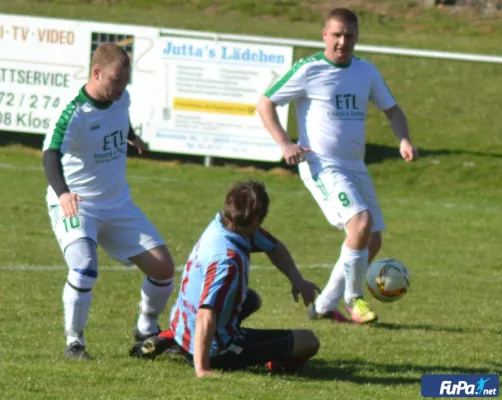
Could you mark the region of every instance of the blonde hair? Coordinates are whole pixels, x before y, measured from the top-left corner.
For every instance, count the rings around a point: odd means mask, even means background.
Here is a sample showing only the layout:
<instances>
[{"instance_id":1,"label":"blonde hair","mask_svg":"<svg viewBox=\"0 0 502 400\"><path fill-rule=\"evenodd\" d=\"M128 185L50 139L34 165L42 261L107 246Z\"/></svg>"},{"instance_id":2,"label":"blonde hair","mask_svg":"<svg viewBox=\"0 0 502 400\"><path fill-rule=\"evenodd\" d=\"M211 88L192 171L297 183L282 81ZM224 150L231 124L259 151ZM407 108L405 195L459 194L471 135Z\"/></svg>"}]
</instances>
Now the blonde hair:
<instances>
[{"instance_id":1,"label":"blonde hair","mask_svg":"<svg viewBox=\"0 0 502 400\"><path fill-rule=\"evenodd\" d=\"M126 51L121 47L114 43L106 43L99 46L96 50L92 57L91 64L92 67L97 66L104 67L117 62L124 67L130 67L131 63L130 58Z\"/></svg>"}]
</instances>

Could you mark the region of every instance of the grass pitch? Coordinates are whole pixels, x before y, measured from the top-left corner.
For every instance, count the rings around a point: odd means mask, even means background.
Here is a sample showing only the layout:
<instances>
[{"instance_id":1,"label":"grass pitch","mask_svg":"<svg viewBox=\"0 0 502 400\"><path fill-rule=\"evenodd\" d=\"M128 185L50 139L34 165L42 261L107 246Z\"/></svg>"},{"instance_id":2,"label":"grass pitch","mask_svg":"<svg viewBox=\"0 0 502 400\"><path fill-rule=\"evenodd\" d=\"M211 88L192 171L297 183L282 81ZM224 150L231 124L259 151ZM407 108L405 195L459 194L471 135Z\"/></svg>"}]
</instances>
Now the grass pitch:
<instances>
[{"instance_id":1,"label":"grass pitch","mask_svg":"<svg viewBox=\"0 0 502 400\"><path fill-rule=\"evenodd\" d=\"M292 302L286 280L261 256L254 257L250 284L263 295L263 309L249 320L249 327L301 327L313 329L321 339L322 350L299 377L271 376L261 368L202 381L195 380L193 370L176 358L163 358L151 363L128 358L142 277L138 270L115 269L116 263L100 253L100 272L86 333L89 350L99 362L71 364L62 360L64 345L61 296L66 272L44 205L45 185L39 150L4 143L0 148L0 238L0 397L7 399L213 399L420 399L420 377L425 373L502 373L500 311L501 262L498 254L502 232L501 134L497 123L501 103L500 66L362 54L380 68L390 87L409 117L412 135L423 156L416 164L408 165L400 160L388 123L373 110L369 118L367 157L387 223L381 256L397 257L412 270L411 292L395 304L372 302L382 322L376 327L341 326L325 321L307 321L304 306ZM234 181L251 178L266 182L271 196L271 212L264 225L288 245L305 276L323 286L337 257L344 236L330 227L296 175L230 165L206 169L194 164L135 158L129 160L129 180L135 200L156 224L167 242L178 265L182 265L196 239L221 206L226 189ZM303 18L294 17L294 7L307 7L306 2L291 1L287 8L278 8L287 2L271 1L260 11L248 1L206 1L167 2L116 1L109 7L96 2L23 1L0 4L0 11L72 18L82 18L228 32L250 33L316 39L319 31L320 2L311 2ZM417 16L411 21L406 17L411 11L391 1L385 2L389 19L382 17L383 9L364 6L361 43L486 52L500 51L500 20L456 18L442 12L410 8ZM313 51L305 49L297 51L296 58ZM277 23L257 24L265 19ZM167 327L167 314L160 321Z\"/></svg>"}]
</instances>

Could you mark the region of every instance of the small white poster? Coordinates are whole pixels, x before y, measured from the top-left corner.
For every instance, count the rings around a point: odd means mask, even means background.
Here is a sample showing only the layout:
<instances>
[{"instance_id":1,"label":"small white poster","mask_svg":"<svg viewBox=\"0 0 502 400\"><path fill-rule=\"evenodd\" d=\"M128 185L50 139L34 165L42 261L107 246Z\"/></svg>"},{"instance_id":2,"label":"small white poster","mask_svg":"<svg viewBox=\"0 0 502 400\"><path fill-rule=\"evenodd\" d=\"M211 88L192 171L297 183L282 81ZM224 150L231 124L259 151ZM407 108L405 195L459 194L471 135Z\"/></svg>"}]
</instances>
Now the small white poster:
<instances>
[{"instance_id":1,"label":"small white poster","mask_svg":"<svg viewBox=\"0 0 502 400\"><path fill-rule=\"evenodd\" d=\"M154 134L148 138L151 149L159 151L269 161L279 161L282 156L280 149L264 128L256 110L256 105L263 93L288 71L292 64L293 48L285 46L278 46L174 37L161 37L157 44L156 52L159 58L156 74ZM280 122L287 127L288 106L277 108Z\"/></svg>"},{"instance_id":2,"label":"small white poster","mask_svg":"<svg viewBox=\"0 0 502 400\"><path fill-rule=\"evenodd\" d=\"M0 14L0 130L44 134L54 129L56 122L67 103L77 96L79 90L87 81L89 75L90 61L95 49L102 43L111 42L120 44L131 56L133 68L128 89L131 94L131 121L133 126L140 135L148 131L153 113L152 93L154 85L154 45L159 36L159 30L153 28L123 25L98 23Z\"/></svg>"}]
</instances>

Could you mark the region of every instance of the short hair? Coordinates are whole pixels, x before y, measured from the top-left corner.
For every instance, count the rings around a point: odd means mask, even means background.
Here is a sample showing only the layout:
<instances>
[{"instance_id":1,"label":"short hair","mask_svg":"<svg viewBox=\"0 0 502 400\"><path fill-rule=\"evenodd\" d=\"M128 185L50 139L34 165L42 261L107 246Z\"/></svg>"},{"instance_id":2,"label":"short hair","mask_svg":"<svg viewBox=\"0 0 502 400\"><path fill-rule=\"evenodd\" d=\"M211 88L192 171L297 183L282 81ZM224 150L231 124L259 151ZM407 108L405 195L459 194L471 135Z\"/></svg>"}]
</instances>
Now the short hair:
<instances>
[{"instance_id":1,"label":"short hair","mask_svg":"<svg viewBox=\"0 0 502 400\"><path fill-rule=\"evenodd\" d=\"M346 24L354 24L358 27L358 18L356 14L352 11L350 9L344 8L336 8L332 10L328 13L328 14L325 21L327 23L332 20L336 20Z\"/></svg>"},{"instance_id":2,"label":"short hair","mask_svg":"<svg viewBox=\"0 0 502 400\"><path fill-rule=\"evenodd\" d=\"M129 68L131 64L130 58L126 51L121 47L115 43L104 43L97 48L92 57L91 66L99 66L104 67L116 62L120 63L124 67Z\"/></svg>"},{"instance_id":3,"label":"short hair","mask_svg":"<svg viewBox=\"0 0 502 400\"><path fill-rule=\"evenodd\" d=\"M258 216L262 221L268 213L268 209L270 200L265 187L262 183L252 180L245 181L234 184L230 189L226 197L222 213L223 221L226 225L230 224L233 230L241 230L249 227Z\"/></svg>"}]
</instances>

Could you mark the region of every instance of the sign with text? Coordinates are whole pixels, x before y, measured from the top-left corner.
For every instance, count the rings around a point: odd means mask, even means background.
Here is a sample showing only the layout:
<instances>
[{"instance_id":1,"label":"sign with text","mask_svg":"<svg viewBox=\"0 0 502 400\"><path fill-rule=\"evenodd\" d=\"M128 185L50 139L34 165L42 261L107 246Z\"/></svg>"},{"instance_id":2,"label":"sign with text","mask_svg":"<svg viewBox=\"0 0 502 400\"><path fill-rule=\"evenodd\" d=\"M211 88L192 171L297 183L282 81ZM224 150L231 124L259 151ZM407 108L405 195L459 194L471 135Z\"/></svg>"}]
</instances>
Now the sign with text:
<instances>
[{"instance_id":1,"label":"sign with text","mask_svg":"<svg viewBox=\"0 0 502 400\"><path fill-rule=\"evenodd\" d=\"M53 129L65 105L77 95L80 88L86 83L89 73L92 54L101 43L114 42L124 47L131 57L133 66L131 80L128 89L131 95L131 122L140 135L149 129L153 110L152 102L144 100L152 97L153 83L154 46L159 34L158 29L145 27L43 18L0 14L0 130L45 134Z\"/></svg>"},{"instance_id":2,"label":"sign with text","mask_svg":"<svg viewBox=\"0 0 502 400\"><path fill-rule=\"evenodd\" d=\"M147 138L152 150L223 157L272 161L279 161L282 156L281 150L265 130L256 111L256 105L263 93L291 68L292 62L293 48L284 46L277 46L173 37L160 37L156 47L156 54L158 58L155 79L156 83L154 124L156 128L152 136ZM277 109L280 121L286 128L288 111L288 106Z\"/></svg>"},{"instance_id":3,"label":"sign with text","mask_svg":"<svg viewBox=\"0 0 502 400\"><path fill-rule=\"evenodd\" d=\"M279 161L282 156L280 149L266 131L256 111L256 105L263 93L291 68L293 53L293 47L160 36L160 29L147 27L0 14L0 130L44 134L52 130L67 103L77 96L79 90L87 81L90 71L90 61L95 50L101 43L114 42L123 47L131 57L133 67L128 89L131 95L130 115L133 126L154 151L270 161ZM288 105L277 109L282 126L287 127Z\"/></svg>"}]
</instances>

